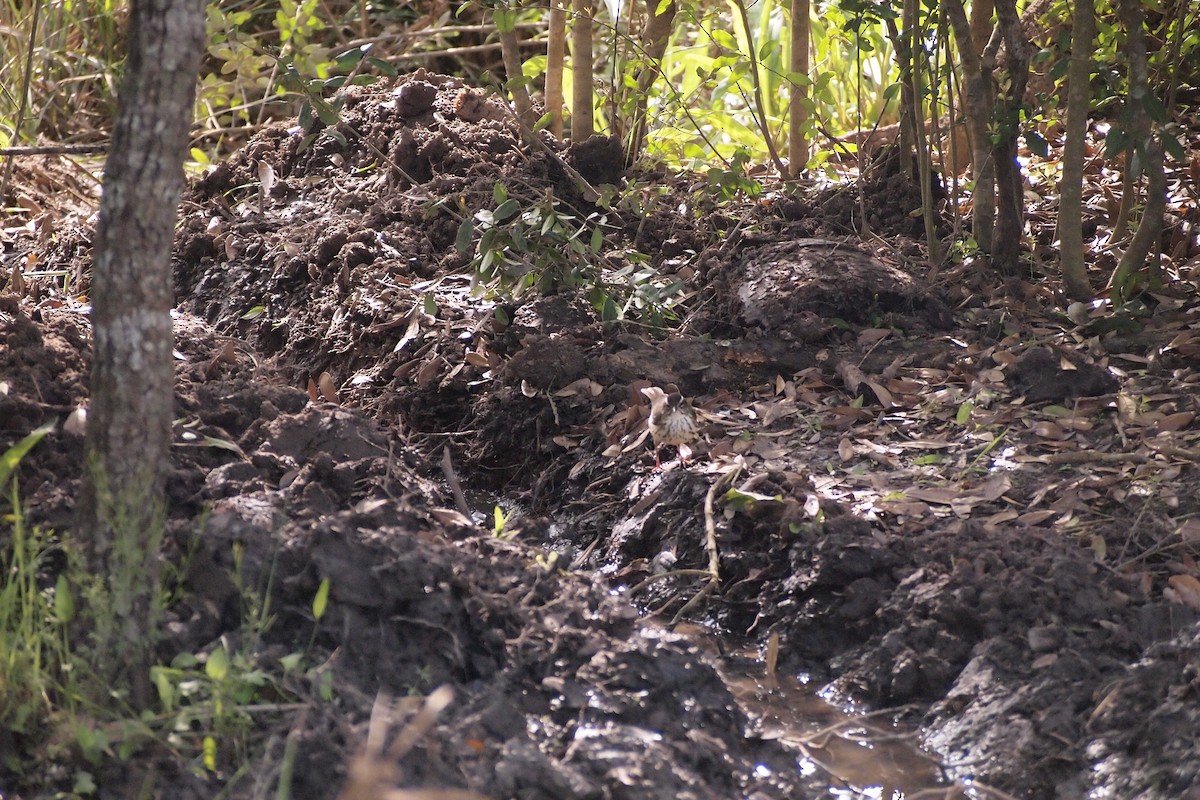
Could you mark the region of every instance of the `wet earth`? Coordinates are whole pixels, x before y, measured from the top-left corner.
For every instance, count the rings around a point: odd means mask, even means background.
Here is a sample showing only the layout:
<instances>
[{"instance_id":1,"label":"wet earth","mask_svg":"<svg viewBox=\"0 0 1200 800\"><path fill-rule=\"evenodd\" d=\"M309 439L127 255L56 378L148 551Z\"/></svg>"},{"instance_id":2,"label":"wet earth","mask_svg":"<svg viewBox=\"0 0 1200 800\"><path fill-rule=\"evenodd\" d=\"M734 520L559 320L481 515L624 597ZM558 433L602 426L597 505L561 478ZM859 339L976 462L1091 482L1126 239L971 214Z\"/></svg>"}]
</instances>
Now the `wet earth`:
<instances>
[{"instance_id":1,"label":"wet earth","mask_svg":"<svg viewBox=\"0 0 1200 800\"><path fill-rule=\"evenodd\" d=\"M385 786L462 789L487 798L773 798L903 796L1200 798L1200 603L1196 401L1195 258L1132 330L1060 314L1049 280L994 280L971 262L930 275L918 243L920 190L886 162L855 182L724 202L705 177L615 170L611 142L525 144L503 105L451 78L420 72L391 85L353 89L338 126L312 137L283 125L265 131L186 191L176 243L177 418L165 562L177 566L181 585L165 619L160 661L208 660L218 648L283 680L252 692L208 765L186 729L171 745L94 766L98 797L263 797L286 774L294 798L383 797ZM28 224L7 230L0 315L0 449L87 403L90 224L86 213L54 213L54 168L23 166ZM804 735L781 735L762 704L748 703L729 673L803 688L817 702L906 733L936 767L924 789L895 784L884 771L881 740L858 741L866 770L810 769L818 745L855 727L844 722ZM535 263L559 271L556 292L494 292L471 274L486 216L507 198L540 222L553 213L602 236L600 290L558 244L505 240L508 276L518 283ZM18 470L28 520L67 531L84 440L69 425L37 444ZM674 384L696 406L702 435L686 455L666 448L656 470L641 387ZM40 763L11 732L0 743L37 768L0 760L0 796L40 796L70 788L69 753ZM606 208L594 202L605 184L623 184L623 199ZM443 707L435 721L415 713L423 697ZM41 273L12 278L34 253ZM854 234L864 212L873 236ZM389 729L405 746L378 743ZM313 613L324 584L329 605Z\"/></svg>"}]
</instances>

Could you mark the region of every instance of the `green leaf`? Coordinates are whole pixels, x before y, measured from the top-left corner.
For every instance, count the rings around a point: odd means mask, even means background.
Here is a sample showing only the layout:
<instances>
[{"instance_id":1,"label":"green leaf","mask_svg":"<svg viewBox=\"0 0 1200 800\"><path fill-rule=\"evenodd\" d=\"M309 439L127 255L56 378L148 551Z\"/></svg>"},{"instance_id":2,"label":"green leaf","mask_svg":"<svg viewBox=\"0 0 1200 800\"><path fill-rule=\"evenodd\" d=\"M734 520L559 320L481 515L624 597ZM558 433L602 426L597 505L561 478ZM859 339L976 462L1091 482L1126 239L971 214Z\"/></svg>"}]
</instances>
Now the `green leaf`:
<instances>
[{"instance_id":1,"label":"green leaf","mask_svg":"<svg viewBox=\"0 0 1200 800\"><path fill-rule=\"evenodd\" d=\"M399 74L397 68L388 62L379 58L372 57L368 59L368 63L381 73L390 77L395 77Z\"/></svg>"},{"instance_id":2,"label":"green leaf","mask_svg":"<svg viewBox=\"0 0 1200 800\"><path fill-rule=\"evenodd\" d=\"M74 775L72 791L78 795L91 795L95 794L98 788L91 773L83 770L79 770Z\"/></svg>"},{"instance_id":3,"label":"green leaf","mask_svg":"<svg viewBox=\"0 0 1200 800\"><path fill-rule=\"evenodd\" d=\"M1049 143L1042 137L1040 133L1034 130L1027 130L1024 134L1026 145L1030 151L1042 158L1047 158L1049 151Z\"/></svg>"},{"instance_id":4,"label":"green leaf","mask_svg":"<svg viewBox=\"0 0 1200 800\"><path fill-rule=\"evenodd\" d=\"M205 768L211 772L217 772L217 744L215 739L212 735L207 735L203 738L202 747L202 757Z\"/></svg>"},{"instance_id":5,"label":"green leaf","mask_svg":"<svg viewBox=\"0 0 1200 800\"><path fill-rule=\"evenodd\" d=\"M325 576L322 580L313 601L312 607L314 618L319 621L324 615L327 609L328 605L331 584L329 578Z\"/></svg>"},{"instance_id":6,"label":"green leaf","mask_svg":"<svg viewBox=\"0 0 1200 800\"><path fill-rule=\"evenodd\" d=\"M69 582L65 574L60 574L56 580L54 599L55 615L58 622L64 625L71 622L75 617L76 610Z\"/></svg>"},{"instance_id":7,"label":"green leaf","mask_svg":"<svg viewBox=\"0 0 1200 800\"><path fill-rule=\"evenodd\" d=\"M1146 111L1152 119L1160 124L1166 124L1168 120L1168 115L1165 106L1158 97L1151 93L1147 93L1143 99L1143 105Z\"/></svg>"},{"instance_id":8,"label":"green leaf","mask_svg":"<svg viewBox=\"0 0 1200 800\"><path fill-rule=\"evenodd\" d=\"M54 430L55 422L48 422L33 431L11 447L0 456L0 488L8 485L9 479L24 456L47 434Z\"/></svg>"},{"instance_id":9,"label":"green leaf","mask_svg":"<svg viewBox=\"0 0 1200 800\"><path fill-rule=\"evenodd\" d=\"M1110 159L1114 157L1125 149L1128 143L1129 138L1126 132L1121 129L1115 128L1109 131L1105 141L1105 157Z\"/></svg>"},{"instance_id":10,"label":"green leaf","mask_svg":"<svg viewBox=\"0 0 1200 800\"><path fill-rule=\"evenodd\" d=\"M498 182L493 185L493 202L495 205L499 205L505 201L508 197L507 191L502 183Z\"/></svg>"},{"instance_id":11,"label":"green leaf","mask_svg":"<svg viewBox=\"0 0 1200 800\"><path fill-rule=\"evenodd\" d=\"M514 31L517 17L516 9L510 8L493 10L493 20L498 32L503 33L508 33Z\"/></svg>"},{"instance_id":12,"label":"green leaf","mask_svg":"<svg viewBox=\"0 0 1200 800\"><path fill-rule=\"evenodd\" d=\"M347 51L336 57L334 61L338 69L348 71L353 69L362 59L364 54L361 49L356 48Z\"/></svg>"},{"instance_id":13,"label":"green leaf","mask_svg":"<svg viewBox=\"0 0 1200 800\"><path fill-rule=\"evenodd\" d=\"M151 677L156 689L161 704L164 710L169 713L173 711L175 707L175 690L174 686L170 680L166 670L159 667L151 667Z\"/></svg>"},{"instance_id":14,"label":"green leaf","mask_svg":"<svg viewBox=\"0 0 1200 800\"><path fill-rule=\"evenodd\" d=\"M966 401L959 406L956 416L956 423L960 425L966 425L971 419L973 412L973 402L969 401Z\"/></svg>"},{"instance_id":15,"label":"green leaf","mask_svg":"<svg viewBox=\"0 0 1200 800\"><path fill-rule=\"evenodd\" d=\"M728 31L721 29L715 29L711 31L712 39L717 45L731 51L737 51L738 47L735 37Z\"/></svg>"},{"instance_id":16,"label":"green leaf","mask_svg":"<svg viewBox=\"0 0 1200 800\"><path fill-rule=\"evenodd\" d=\"M614 301L612 297L605 295L601 310L601 315L602 321L609 322L618 320L620 317L620 309Z\"/></svg>"},{"instance_id":17,"label":"green leaf","mask_svg":"<svg viewBox=\"0 0 1200 800\"><path fill-rule=\"evenodd\" d=\"M177 654L171 661L171 668L180 670L189 670L198 666L199 661L195 655L185 651Z\"/></svg>"},{"instance_id":18,"label":"green leaf","mask_svg":"<svg viewBox=\"0 0 1200 800\"><path fill-rule=\"evenodd\" d=\"M510 198L501 203L493 212L493 217L496 222L503 222L516 214L520 209L520 202L514 198Z\"/></svg>"},{"instance_id":19,"label":"green leaf","mask_svg":"<svg viewBox=\"0 0 1200 800\"><path fill-rule=\"evenodd\" d=\"M229 669L229 658L223 646L220 646L210 653L205 664L205 672L207 676L215 681L223 681L228 677Z\"/></svg>"},{"instance_id":20,"label":"green leaf","mask_svg":"<svg viewBox=\"0 0 1200 800\"><path fill-rule=\"evenodd\" d=\"M463 219L458 229L455 242L455 248L461 255L465 256L470 255L470 250L473 238L474 230L473 220L470 216Z\"/></svg>"},{"instance_id":21,"label":"green leaf","mask_svg":"<svg viewBox=\"0 0 1200 800\"><path fill-rule=\"evenodd\" d=\"M781 501L781 497L734 489L730 489L723 496L724 503L738 510L749 508L761 501Z\"/></svg>"},{"instance_id":22,"label":"green leaf","mask_svg":"<svg viewBox=\"0 0 1200 800\"><path fill-rule=\"evenodd\" d=\"M1187 155L1182 144L1178 138L1162 130L1160 135L1162 144L1166 152L1178 161L1183 162L1187 161Z\"/></svg>"},{"instance_id":23,"label":"green leaf","mask_svg":"<svg viewBox=\"0 0 1200 800\"><path fill-rule=\"evenodd\" d=\"M265 305L256 305L242 315L241 315L240 319L244 321L250 321L255 319L262 315L266 310Z\"/></svg>"},{"instance_id":24,"label":"green leaf","mask_svg":"<svg viewBox=\"0 0 1200 800\"><path fill-rule=\"evenodd\" d=\"M320 120L327 126L331 126L335 125L340 121L338 111L335 107L318 96L311 96L310 101Z\"/></svg>"}]
</instances>

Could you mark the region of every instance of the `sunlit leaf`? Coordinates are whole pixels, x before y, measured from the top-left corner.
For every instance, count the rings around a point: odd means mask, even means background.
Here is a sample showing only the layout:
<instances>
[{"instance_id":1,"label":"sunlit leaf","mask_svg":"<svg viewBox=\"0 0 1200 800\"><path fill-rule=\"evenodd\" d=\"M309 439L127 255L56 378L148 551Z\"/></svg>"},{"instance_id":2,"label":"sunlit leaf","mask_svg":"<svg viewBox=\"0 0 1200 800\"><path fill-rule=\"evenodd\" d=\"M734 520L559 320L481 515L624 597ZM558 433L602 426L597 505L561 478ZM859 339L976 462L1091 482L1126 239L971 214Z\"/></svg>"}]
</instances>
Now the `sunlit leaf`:
<instances>
[{"instance_id":1,"label":"sunlit leaf","mask_svg":"<svg viewBox=\"0 0 1200 800\"><path fill-rule=\"evenodd\" d=\"M205 672L207 676L215 681L223 681L228 677L229 667L229 659L224 647L220 645L210 653L205 664Z\"/></svg>"},{"instance_id":2,"label":"sunlit leaf","mask_svg":"<svg viewBox=\"0 0 1200 800\"><path fill-rule=\"evenodd\" d=\"M328 605L331 584L329 578L325 577L321 581L313 601L312 607L313 615L316 620L320 620L324 615Z\"/></svg>"}]
</instances>

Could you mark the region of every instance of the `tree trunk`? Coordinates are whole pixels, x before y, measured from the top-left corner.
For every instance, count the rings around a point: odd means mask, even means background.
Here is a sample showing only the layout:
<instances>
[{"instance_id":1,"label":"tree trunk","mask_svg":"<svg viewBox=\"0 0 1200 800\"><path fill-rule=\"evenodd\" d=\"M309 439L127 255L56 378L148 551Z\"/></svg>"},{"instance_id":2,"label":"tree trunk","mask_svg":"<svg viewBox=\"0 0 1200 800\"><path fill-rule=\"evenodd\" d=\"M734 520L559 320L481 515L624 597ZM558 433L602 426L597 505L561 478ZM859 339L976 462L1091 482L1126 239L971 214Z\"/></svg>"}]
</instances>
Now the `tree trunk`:
<instances>
[{"instance_id":1,"label":"tree trunk","mask_svg":"<svg viewBox=\"0 0 1200 800\"><path fill-rule=\"evenodd\" d=\"M997 27L1003 42L1005 57L999 71L1001 75L998 82L1002 88L997 97L995 108L995 136L991 147L995 166L997 211L992 252L992 266L1004 275L1016 275L1019 271L1024 229L1024 208L1022 175L1017 161L1017 139L1020 132L1020 116L1028 80L1029 46L1016 11L1015 0L1002 0L996 3Z\"/></svg>"},{"instance_id":2,"label":"tree trunk","mask_svg":"<svg viewBox=\"0 0 1200 800\"><path fill-rule=\"evenodd\" d=\"M1138 274L1153 250L1155 259L1161 257L1158 249L1163 223L1167 188L1163 160L1162 131L1154 131L1147 106L1149 94L1148 58L1144 24L1144 10L1139 0L1120 0L1120 17L1127 30L1126 50L1129 67L1129 94L1126 100L1129 110L1131 146L1130 153L1136 152L1147 177L1147 194L1140 223L1110 282L1111 298L1114 307L1129 301L1145 285L1138 281ZM1125 167L1128 175L1136 169L1133 158L1127 157Z\"/></svg>"},{"instance_id":3,"label":"tree trunk","mask_svg":"<svg viewBox=\"0 0 1200 800\"><path fill-rule=\"evenodd\" d=\"M658 13L659 0L646 0L647 15L641 38L641 66L637 80L637 97L631 134L626 149L626 165L632 165L641 154L647 132L647 119L649 91L661 73L661 61L666 52L674 26L677 8L673 0Z\"/></svg>"},{"instance_id":4,"label":"tree trunk","mask_svg":"<svg viewBox=\"0 0 1200 800\"><path fill-rule=\"evenodd\" d=\"M592 32L594 3L590 0L572 0L572 45L571 49L572 83L571 136L572 144L579 144L590 138L594 132L593 109L593 49Z\"/></svg>"},{"instance_id":5,"label":"tree trunk","mask_svg":"<svg viewBox=\"0 0 1200 800\"><path fill-rule=\"evenodd\" d=\"M99 678L110 688L128 689L134 706L145 708L150 700L149 669L158 589L156 568L165 515L165 481L173 419L172 288L170 258L204 32L203 0L134 0L129 24L126 73L122 83L95 238L92 302L94 349L85 472L78 507L78 533L87 550L92 572L101 579L108 603L93 608Z\"/></svg>"},{"instance_id":6,"label":"tree trunk","mask_svg":"<svg viewBox=\"0 0 1200 800\"><path fill-rule=\"evenodd\" d=\"M993 97L994 93L990 65L986 65L975 45L971 27L961 0L945 0L943 5L958 44L965 96L963 113L966 118L972 146L972 169L975 185L972 194L972 232L981 251L990 254L992 250L995 215L995 170L988 128L992 121Z\"/></svg>"},{"instance_id":7,"label":"tree trunk","mask_svg":"<svg viewBox=\"0 0 1200 800\"><path fill-rule=\"evenodd\" d=\"M806 82L802 83L792 80L789 89L789 123L788 158L789 176L793 178L799 177L810 157L809 144L804 133L809 116L808 107L811 84ZM811 34L810 0L791 0L791 40L790 70L798 76L803 76L807 81L810 66L809 53Z\"/></svg>"},{"instance_id":8,"label":"tree trunk","mask_svg":"<svg viewBox=\"0 0 1200 800\"><path fill-rule=\"evenodd\" d=\"M561 139L563 135L563 75L566 35L566 12L564 4L567 0L549 0L549 16L545 94L546 110L551 115L550 130L555 137Z\"/></svg>"},{"instance_id":9,"label":"tree trunk","mask_svg":"<svg viewBox=\"0 0 1200 800\"><path fill-rule=\"evenodd\" d=\"M1095 23L1093 0L1076 0L1073 18L1066 115L1066 136L1063 152L1063 172L1059 189L1060 199L1057 228L1060 245L1061 271L1067 293L1073 300L1088 300L1093 294L1087 276L1082 235L1082 188L1090 91L1090 81Z\"/></svg>"},{"instance_id":10,"label":"tree trunk","mask_svg":"<svg viewBox=\"0 0 1200 800\"><path fill-rule=\"evenodd\" d=\"M493 17L497 29L502 51L502 57L506 73L506 85L513 100L516 115L524 127L528 129L535 127L537 119L534 115L530 96L524 77L520 52L520 39L516 29L517 12L514 7L494 10Z\"/></svg>"}]
</instances>

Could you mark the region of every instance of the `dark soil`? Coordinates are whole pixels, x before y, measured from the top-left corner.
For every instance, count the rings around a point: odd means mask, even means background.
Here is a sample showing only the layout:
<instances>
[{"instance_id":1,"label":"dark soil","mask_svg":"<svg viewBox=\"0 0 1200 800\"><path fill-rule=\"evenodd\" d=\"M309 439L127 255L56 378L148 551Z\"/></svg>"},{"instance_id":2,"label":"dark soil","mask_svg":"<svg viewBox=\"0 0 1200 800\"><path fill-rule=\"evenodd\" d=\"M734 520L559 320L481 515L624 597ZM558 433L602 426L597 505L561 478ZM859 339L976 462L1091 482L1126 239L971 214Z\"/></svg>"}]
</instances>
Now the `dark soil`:
<instances>
[{"instance_id":1,"label":"dark soil","mask_svg":"<svg viewBox=\"0 0 1200 800\"><path fill-rule=\"evenodd\" d=\"M828 796L830 777L800 768L802 751L761 731L717 673L721 659L695 637L671 630L678 611L700 623L729 649L778 643L780 673L814 675L828 699L919 725L923 747L982 796L1200 798L1200 650L1195 403L1194 293L1176 283L1134 334L1095 332L1059 316L1045 283L993 282L972 264L927 282L913 223L920 189L881 168L858 200L853 187L718 206L701 182L664 173L621 174L605 139L574 148L524 145L501 104L453 79L420 72L394 85L353 90L338 128L311 141L284 126L265 130L230 160L189 187L177 240L177 428L166 561L181 566L183 586L166 619L161 662L229 647L269 673L300 652L309 671L291 675L241 740L224 740L213 772L185 745L96 768L99 797L164 797L259 796L278 779L285 739L297 747L291 791L296 798L336 797L385 700L452 687L455 697L388 778L406 787L463 787L493 798L787 798ZM564 163L592 182L664 188L666 200L609 210L605 253L615 271L638 249L666 281L680 281L675 328L657 330L637 320L605 321L583 287L503 299L472 293L467 256L454 246L462 218L492 207L497 182L528 208L551 192L580 221L599 211ZM0 449L86 402L89 338L86 309L46 277L0 299ZM66 532L78 481L83 437L63 431L38 444L18 471L29 519ZM675 384L699 409L703 437L690 457L655 471L641 386ZM42 239L21 230L5 238L5 272L32 253L86 282L91 228L64 223ZM12 768L0 777L2 796L40 796L63 788L61 771ZM248 626L247 594L269 599L271 625ZM312 604L324 579L332 589L328 611L315 619ZM863 207L876 237L849 239ZM5 735L0 745L33 760L20 736ZM469 507L457 507L448 476L463 482ZM634 288L613 272L608 287L618 297ZM246 759L266 772L231 776ZM508 516L502 533L493 532L494 506ZM704 574L716 557L720 573L707 590Z\"/></svg>"}]
</instances>

